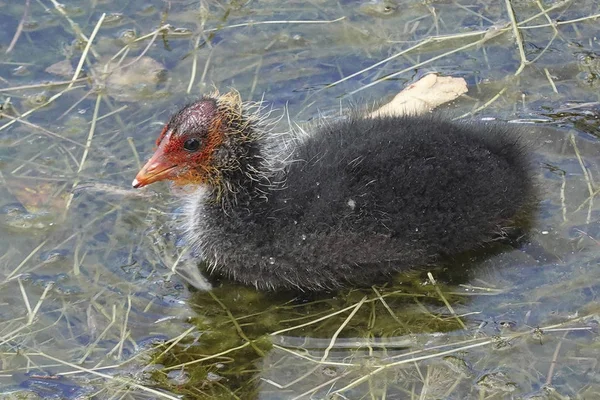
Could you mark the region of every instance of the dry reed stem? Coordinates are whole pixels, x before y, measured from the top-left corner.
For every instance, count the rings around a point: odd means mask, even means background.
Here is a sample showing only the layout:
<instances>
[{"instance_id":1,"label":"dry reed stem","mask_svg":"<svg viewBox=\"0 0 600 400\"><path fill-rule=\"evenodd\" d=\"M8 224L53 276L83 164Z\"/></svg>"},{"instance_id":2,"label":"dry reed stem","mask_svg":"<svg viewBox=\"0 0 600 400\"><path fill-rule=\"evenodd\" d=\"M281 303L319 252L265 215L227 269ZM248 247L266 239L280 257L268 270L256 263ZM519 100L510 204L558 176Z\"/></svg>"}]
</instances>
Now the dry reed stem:
<instances>
[{"instance_id":1,"label":"dry reed stem","mask_svg":"<svg viewBox=\"0 0 600 400\"><path fill-rule=\"evenodd\" d=\"M240 350L248 346L250 346L250 342L246 342L242 344L242 345L228 349L218 353L207 356L202 358L187 362L175 365L168 367L162 369L162 371L167 371L179 369L195 364L220 357L235 351Z\"/></svg>"},{"instance_id":2,"label":"dry reed stem","mask_svg":"<svg viewBox=\"0 0 600 400\"><path fill-rule=\"evenodd\" d=\"M344 312L352 309L357 305L352 305L336 311L328 314L320 318L310 321L306 323L287 328L283 329L270 333L270 336L274 336L279 335L285 332L289 332L289 331L306 327L327 319Z\"/></svg>"},{"instance_id":3,"label":"dry reed stem","mask_svg":"<svg viewBox=\"0 0 600 400\"><path fill-rule=\"evenodd\" d=\"M370 287L374 292L376 294L377 298L383 305L390 315L398 324L401 327L405 330L408 331L408 326L401 320L396 315L388 304L387 302L382 296L375 286Z\"/></svg>"},{"instance_id":4,"label":"dry reed stem","mask_svg":"<svg viewBox=\"0 0 600 400\"><path fill-rule=\"evenodd\" d=\"M517 70L514 75L519 75L528 63L525 53L523 44L523 40L519 30L518 23L515 16L510 0L505 0L505 6L511 22L512 29L518 48L520 59L520 64Z\"/></svg>"},{"instance_id":5,"label":"dry reed stem","mask_svg":"<svg viewBox=\"0 0 600 400\"><path fill-rule=\"evenodd\" d=\"M85 42L89 42L89 40L81 30L78 24L73 21L67 14L64 10L63 5L59 3L55 0L50 0L53 4L55 9L66 19L75 33L79 38ZM92 49L91 50L92 54L97 58L100 56Z\"/></svg>"},{"instance_id":6,"label":"dry reed stem","mask_svg":"<svg viewBox=\"0 0 600 400\"><path fill-rule=\"evenodd\" d=\"M446 306L450 313L455 319L462 328L466 330L467 328L463 322L458 316L452 307L439 287L431 272L428 272L427 275L430 281L434 287L436 291L436 292L440 298Z\"/></svg>"},{"instance_id":7,"label":"dry reed stem","mask_svg":"<svg viewBox=\"0 0 600 400\"><path fill-rule=\"evenodd\" d=\"M142 167L141 160L139 156L139 154L135 146L134 139L133 137L127 137L127 140L130 147L134 156L135 161L136 161L137 168L139 171Z\"/></svg>"},{"instance_id":8,"label":"dry reed stem","mask_svg":"<svg viewBox=\"0 0 600 400\"><path fill-rule=\"evenodd\" d=\"M570 142L574 150L585 180L588 190L589 195L588 210L586 221L588 225L591 221L591 216L592 210L595 191L593 182L589 171L584 162L577 145L573 134L572 132L569 136Z\"/></svg>"},{"instance_id":9,"label":"dry reed stem","mask_svg":"<svg viewBox=\"0 0 600 400\"><path fill-rule=\"evenodd\" d=\"M330 351L334 346L338 336L345 327L352 319L357 312L367 299L367 296L364 296L359 302L355 304L352 310L346 319L345 319L332 336L329 345L326 347L322 357L321 358L321 362L325 362L328 356Z\"/></svg>"},{"instance_id":10,"label":"dry reed stem","mask_svg":"<svg viewBox=\"0 0 600 400\"><path fill-rule=\"evenodd\" d=\"M253 340L249 339L242 329L233 315L227 306L211 291L208 291L209 295L218 303L225 312L232 322L239 336L244 340L250 344L250 345L260 357L264 357L265 353L261 349L257 347Z\"/></svg>"},{"instance_id":11,"label":"dry reed stem","mask_svg":"<svg viewBox=\"0 0 600 400\"><path fill-rule=\"evenodd\" d=\"M5 283L11 280L30 259L47 243L47 239L43 241L30 252L15 269L11 271L5 279L4 282Z\"/></svg>"},{"instance_id":12,"label":"dry reed stem","mask_svg":"<svg viewBox=\"0 0 600 400\"><path fill-rule=\"evenodd\" d=\"M79 167L76 172L76 177L73 182L71 189L65 208L65 212L69 210L72 201L74 197L74 192L75 188L79 185L80 174L83 169L89 153L94 135L98 116L100 103L102 98L102 94L98 94L93 114L92 121L89 131L84 150L79 165Z\"/></svg>"},{"instance_id":13,"label":"dry reed stem","mask_svg":"<svg viewBox=\"0 0 600 400\"><path fill-rule=\"evenodd\" d=\"M34 84L17 86L5 88L0 88L0 93L14 91L27 90L31 89L44 88L44 89L49 88L56 86L64 86L68 85L74 81L69 80L68 81L64 81L48 82L40 84ZM83 82L89 80L86 76L85 78L79 78L74 82ZM80 86L76 88L83 87L84 86Z\"/></svg>"},{"instance_id":14,"label":"dry reed stem","mask_svg":"<svg viewBox=\"0 0 600 400\"><path fill-rule=\"evenodd\" d=\"M347 18L345 17L341 17L333 20L287 20L265 21L257 21L224 26L216 28L207 29L203 32L213 32L228 29L243 27L247 27L263 25L275 25L298 24L328 24L338 22Z\"/></svg>"},{"instance_id":15,"label":"dry reed stem","mask_svg":"<svg viewBox=\"0 0 600 400\"><path fill-rule=\"evenodd\" d=\"M70 84L69 83L68 88L72 87L80 73L84 63L86 61L88 52L91 50L92 43L100 28L106 16L106 13L103 13L96 24L89 39L87 39L87 42L76 68Z\"/></svg>"},{"instance_id":16,"label":"dry reed stem","mask_svg":"<svg viewBox=\"0 0 600 400\"><path fill-rule=\"evenodd\" d=\"M13 38L10 43L5 52L5 54L7 54L11 52L14 48L22 32L23 27L24 23L27 18L29 12L30 4L30 0L25 0L25 8L14 35Z\"/></svg>"}]
</instances>

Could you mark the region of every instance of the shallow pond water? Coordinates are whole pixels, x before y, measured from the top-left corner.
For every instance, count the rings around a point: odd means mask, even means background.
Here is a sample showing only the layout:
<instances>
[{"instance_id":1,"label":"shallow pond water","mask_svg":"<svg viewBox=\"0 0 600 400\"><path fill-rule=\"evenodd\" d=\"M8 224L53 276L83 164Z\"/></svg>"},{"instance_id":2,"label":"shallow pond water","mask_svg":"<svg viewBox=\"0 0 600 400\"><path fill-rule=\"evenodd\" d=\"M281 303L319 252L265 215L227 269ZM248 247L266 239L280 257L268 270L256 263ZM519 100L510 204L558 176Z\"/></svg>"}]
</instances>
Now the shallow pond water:
<instances>
[{"instance_id":1,"label":"shallow pond water","mask_svg":"<svg viewBox=\"0 0 600 400\"><path fill-rule=\"evenodd\" d=\"M600 49L597 25L600 8L596 1L473 1L156 1L0 1L0 376L0 398L103 398L378 399L533 399L600 398L598 333L600 268L598 182L600 174ZM307 124L339 113L340 108L385 100L430 71L466 78L470 92L444 109L451 116L525 123L543 198L535 228L520 246L506 247L490 258L469 260L399 275L386 286L319 294L263 293L228 282L213 282L213 291L192 291L172 268L188 261L175 224L180 206L164 183L137 192L129 188L135 174L150 152L166 118L183 104L215 89L236 88L245 100L267 100L276 114L287 112L294 121ZM287 129L285 117L276 129Z\"/></svg>"}]
</instances>

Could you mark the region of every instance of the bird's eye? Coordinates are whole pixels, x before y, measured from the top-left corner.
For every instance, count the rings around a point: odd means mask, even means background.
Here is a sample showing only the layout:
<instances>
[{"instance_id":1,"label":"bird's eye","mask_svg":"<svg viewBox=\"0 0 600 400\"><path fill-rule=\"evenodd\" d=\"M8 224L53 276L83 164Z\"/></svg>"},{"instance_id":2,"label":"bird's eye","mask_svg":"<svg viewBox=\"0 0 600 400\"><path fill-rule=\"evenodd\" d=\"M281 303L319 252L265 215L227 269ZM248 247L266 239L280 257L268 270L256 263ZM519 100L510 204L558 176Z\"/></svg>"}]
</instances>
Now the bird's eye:
<instances>
[{"instance_id":1,"label":"bird's eye","mask_svg":"<svg viewBox=\"0 0 600 400\"><path fill-rule=\"evenodd\" d=\"M184 145L184 149L191 152L198 150L200 146L200 142L198 139L194 138L190 138L185 141L183 147Z\"/></svg>"}]
</instances>

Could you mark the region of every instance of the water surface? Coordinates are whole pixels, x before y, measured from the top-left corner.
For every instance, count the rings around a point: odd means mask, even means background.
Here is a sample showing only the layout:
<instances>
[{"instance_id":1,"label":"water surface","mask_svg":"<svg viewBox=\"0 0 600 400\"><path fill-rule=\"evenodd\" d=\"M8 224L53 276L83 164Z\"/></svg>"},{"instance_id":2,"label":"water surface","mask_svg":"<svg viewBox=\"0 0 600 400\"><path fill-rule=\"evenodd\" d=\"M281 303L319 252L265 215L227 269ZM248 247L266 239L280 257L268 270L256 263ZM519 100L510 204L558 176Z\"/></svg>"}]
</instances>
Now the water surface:
<instances>
[{"instance_id":1,"label":"water surface","mask_svg":"<svg viewBox=\"0 0 600 400\"><path fill-rule=\"evenodd\" d=\"M513 1L509 11L505 2L477 1L324 1L300 2L250 1L99 1L0 1L0 211L0 398L233 398L290 399L294 398L389 399L600 398L598 374L598 183L600 167L598 15L600 8L595 1L537 2ZM265 100L301 124L337 114L341 108L390 98L404 86L431 71L466 78L470 93L445 108L450 115L534 124L528 130L544 200L532 236L519 248L509 248L491 258L400 275L386 286L316 295L268 294L223 281L212 292L193 292L171 269L187 260L175 225L179 204L164 183L136 192L129 187L141 163L151 154L155 139L168 116L184 104L212 90L236 88L245 100ZM77 70L81 79L70 83Z\"/></svg>"}]
</instances>

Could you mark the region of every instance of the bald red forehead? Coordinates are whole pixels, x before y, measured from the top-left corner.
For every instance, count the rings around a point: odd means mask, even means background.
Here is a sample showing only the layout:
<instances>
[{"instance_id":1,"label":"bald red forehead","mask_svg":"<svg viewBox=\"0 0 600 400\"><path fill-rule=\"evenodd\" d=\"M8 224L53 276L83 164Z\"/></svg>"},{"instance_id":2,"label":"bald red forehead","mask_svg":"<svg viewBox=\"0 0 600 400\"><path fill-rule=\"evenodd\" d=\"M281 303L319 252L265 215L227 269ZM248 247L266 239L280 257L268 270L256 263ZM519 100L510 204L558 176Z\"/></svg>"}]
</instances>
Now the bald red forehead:
<instances>
[{"instance_id":1,"label":"bald red forehead","mask_svg":"<svg viewBox=\"0 0 600 400\"><path fill-rule=\"evenodd\" d=\"M216 101L210 98L206 98L185 106L174 115L170 119L163 129L156 142L157 147L166 136L170 136L183 134L191 132L198 132L207 131L211 126L217 114L218 108Z\"/></svg>"},{"instance_id":2,"label":"bald red forehead","mask_svg":"<svg viewBox=\"0 0 600 400\"><path fill-rule=\"evenodd\" d=\"M181 133L193 130L199 131L209 129L217 113L217 105L214 99L204 99L185 107L176 114L173 117L169 123L169 127L177 133Z\"/></svg>"}]
</instances>

